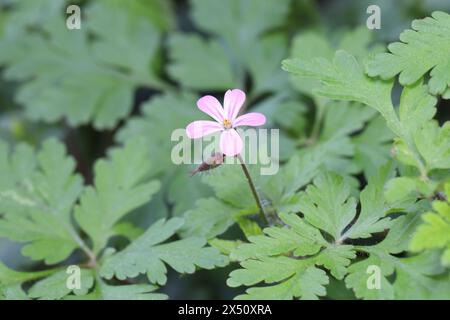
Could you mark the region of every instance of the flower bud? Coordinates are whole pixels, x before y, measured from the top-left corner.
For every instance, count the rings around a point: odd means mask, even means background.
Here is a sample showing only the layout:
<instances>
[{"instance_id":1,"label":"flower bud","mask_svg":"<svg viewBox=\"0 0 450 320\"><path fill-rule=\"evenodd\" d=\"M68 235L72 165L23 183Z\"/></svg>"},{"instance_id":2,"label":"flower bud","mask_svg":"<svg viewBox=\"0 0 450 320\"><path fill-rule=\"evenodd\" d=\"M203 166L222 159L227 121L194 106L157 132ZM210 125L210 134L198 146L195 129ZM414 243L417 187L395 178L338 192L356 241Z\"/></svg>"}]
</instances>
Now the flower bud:
<instances>
[{"instance_id":1,"label":"flower bud","mask_svg":"<svg viewBox=\"0 0 450 320\"><path fill-rule=\"evenodd\" d=\"M199 165L196 169L190 172L190 176L192 176L199 172L207 171L215 168L223 164L224 160L224 154L220 152L216 152Z\"/></svg>"}]
</instances>

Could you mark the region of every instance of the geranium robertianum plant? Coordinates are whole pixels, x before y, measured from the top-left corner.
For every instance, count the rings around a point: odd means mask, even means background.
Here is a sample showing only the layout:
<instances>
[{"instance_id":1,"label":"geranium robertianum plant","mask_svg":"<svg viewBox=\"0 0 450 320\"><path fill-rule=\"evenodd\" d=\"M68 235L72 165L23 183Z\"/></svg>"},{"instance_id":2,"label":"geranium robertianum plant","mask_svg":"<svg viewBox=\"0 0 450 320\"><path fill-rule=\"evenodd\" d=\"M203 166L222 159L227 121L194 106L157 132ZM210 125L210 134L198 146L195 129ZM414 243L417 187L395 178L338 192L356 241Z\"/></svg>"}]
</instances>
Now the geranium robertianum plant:
<instances>
[{"instance_id":1,"label":"geranium robertianum plant","mask_svg":"<svg viewBox=\"0 0 450 320\"><path fill-rule=\"evenodd\" d=\"M204 96L197 101L198 108L216 120L217 122L201 120L195 121L189 124L186 128L187 136L192 139L201 138L207 135L217 132L221 132L219 145L220 147L220 154L227 156L237 157L241 164L242 168L259 209L262 220L267 224L268 222L263 205L254 183L244 160L240 154L243 149L243 141L236 129L241 126L259 126L264 125L266 119L263 114L254 112L238 116L245 101L245 94L240 88L226 91L224 98L224 108L217 99L211 96ZM213 160L217 157L216 153L212 156ZM209 163L207 158L206 163Z\"/></svg>"},{"instance_id":2,"label":"geranium robertianum plant","mask_svg":"<svg viewBox=\"0 0 450 320\"><path fill-rule=\"evenodd\" d=\"M0 160L0 299L160 299L178 297L172 288L198 270L202 288L196 281L183 298L191 298L208 285L222 292L227 286L234 289L226 296L247 299L450 299L449 240L450 127L448 122L450 15L440 11L413 23L388 49L373 40L373 32L364 27L325 35L289 19L314 8L292 5L294 1L225 0L191 0L189 9L190 33L177 28L175 12L166 1L84 1L86 22L81 30L68 31L61 16L66 0L42 0L36 12L37 1L13 2L0 17L0 58L3 79L13 80L15 86L8 86L24 114L2 110ZM280 171L274 176L260 176L258 166L242 162L235 165L222 165L224 156L238 159L243 145L235 126L262 125L280 130ZM189 177L190 165L174 165L170 160L172 131L188 126L187 135L193 138L215 131L224 136L219 150ZM109 147L104 156L97 139L92 150L86 147L91 138L102 133L102 144L113 139L117 146ZM215 121L196 123L202 114L195 106L199 96L199 108L212 116ZM227 88L245 88L247 114L237 115L244 100L243 92ZM143 92L151 98L142 105L132 97ZM223 111L215 96L225 95ZM3 120L13 119L13 126L5 125ZM59 137L41 141L47 134ZM138 107L130 117L133 101ZM320 21L302 21L312 26ZM84 156L94 149L94 157Z\"/></svg>"}]
</instances>

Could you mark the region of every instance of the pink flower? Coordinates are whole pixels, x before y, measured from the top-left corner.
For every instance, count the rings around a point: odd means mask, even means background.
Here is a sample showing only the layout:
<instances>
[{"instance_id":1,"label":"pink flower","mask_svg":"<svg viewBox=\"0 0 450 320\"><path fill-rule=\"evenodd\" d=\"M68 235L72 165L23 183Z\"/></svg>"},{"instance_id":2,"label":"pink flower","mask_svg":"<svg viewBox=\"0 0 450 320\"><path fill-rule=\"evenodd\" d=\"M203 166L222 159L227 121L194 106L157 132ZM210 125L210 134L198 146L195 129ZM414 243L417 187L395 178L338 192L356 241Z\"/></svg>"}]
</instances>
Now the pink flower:
<instances>
[{"instance_id":1,"label":"pink flower","mask_svg":"<svg viewBox=\"0 0 450 320\"><path fill-rule=\"evenodd\" d=\"M238 89L233 89L226 92L224 98L224 108L215 97L208 95L201 98L197 101L197 105L200 110L212 117L216 121L195 121L189 124L186 128L187 136L192 139L200 138L212 133L222 131L220 138L220 148L223 154L230 156L234 156L240 153L243 147L243 142L235 128L242 126L260 126L264 124L266 120L265 116L260 113L250 113L242 115L238 117L239 112L244 103L246 96L244 92Z\"/></svg>"}]
</instances>

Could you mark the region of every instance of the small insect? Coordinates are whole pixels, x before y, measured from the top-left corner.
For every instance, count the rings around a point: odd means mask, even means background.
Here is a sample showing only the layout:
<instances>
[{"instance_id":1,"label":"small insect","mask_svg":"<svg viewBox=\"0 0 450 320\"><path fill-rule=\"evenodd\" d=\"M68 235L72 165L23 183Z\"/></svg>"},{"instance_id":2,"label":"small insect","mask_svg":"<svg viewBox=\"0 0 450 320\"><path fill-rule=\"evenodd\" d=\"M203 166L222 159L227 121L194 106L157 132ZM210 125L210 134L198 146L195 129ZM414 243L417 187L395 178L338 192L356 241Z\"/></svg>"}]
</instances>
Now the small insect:
<instances>
[{"instance_id":1,"label":"small insect","mask_svg":"<svg viewBox=\"0 0 450 320\"><path fill-rule=\"evenodd\" d=\"M215 152L212 156L208 158L197 167L197 168L190 172L190 176L192 176L199 172L207 171L215 168L223 164L224 160L224 154L220 152Z\"/></svg>"}]
</instances>

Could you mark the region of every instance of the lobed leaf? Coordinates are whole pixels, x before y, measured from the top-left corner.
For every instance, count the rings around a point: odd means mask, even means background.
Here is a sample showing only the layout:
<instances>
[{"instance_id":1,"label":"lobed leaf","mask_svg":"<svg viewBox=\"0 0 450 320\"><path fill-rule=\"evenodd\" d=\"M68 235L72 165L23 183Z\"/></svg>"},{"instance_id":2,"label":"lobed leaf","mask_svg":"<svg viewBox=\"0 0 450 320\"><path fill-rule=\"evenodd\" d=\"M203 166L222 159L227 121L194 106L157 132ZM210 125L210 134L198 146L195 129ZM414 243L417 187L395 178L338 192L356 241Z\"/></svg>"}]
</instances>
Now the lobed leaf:
<instances>
[{"instance_id":1,"label":"lobed leaf","mask_svg":"<svg viewBox=\"0 0 450 320\"><path fill-rule=\"evenodd\" d=\"M161 243L174 235L176 231L180 229L184 222L182 218L173 218L169 220L159 220L148 229L144 234L134 241L126 248L122 251L112 256L107 258L102 267L101 274L105 278L110 279L114 276L121 280L128 278L133 278L142 273L146 273L150 282L162 285L166 283L167 264L180 273L193 273L196 267L211 269L217 266L224 266L227 262L226 257L219 254L217 249L209 247L204 247L206 241L204 238L192 237L167 243Z\"/></svg>"},{"instance_id":2,"label":"lobed leaf","mask_svg":"<svg viewBox=\"0 0 450 320\"><path fill-rule=\"evenodd\" d=\"M13 154L8 154L7 149L4 144L0 144L0 149L4 149L0 163L1 171L10 171L3 183L4 187L0 189L0 213L2 217L0 221L0 235L21 243L25 244L22 250L23 254L35 260L44 260L48 265L63 261L76 249L80 247L80 241L71 223L71 210L82 190L82 180L80 176L74 173L75 164L72 158L67 156L64 146L52 139L45 142L40 152L34 155L30 149L23 145L17 148ZM15 158L20 161L14 163Z\"/></svg>"},{"instance_id":3,"label":"lobed leaf","mask_svg":"<svg viewBox=\"0 0 450 320\"><path fill-rule=\"evenodd\" d=\"M114 227L126 214L148 202L159 189L160 184L157 180L147 181L150 170L150 164L148 150L143 139L133 139L126 144L123 149L116 149L110 152L110 160L99 160L94 166L94 185L86 188L81 196L79 205L75 207L74 213L76 220L82 228L89 236L93 243L94 251L97 253L105 247L109 238L114 235Z\"/></svg>"},{"instance_id":4,"label":"lobed leaf","mask_svg":"<svg viewBox=\"0 0 450 320\"><path fill-rule=\"evenodd\" d=\"M412 29L405 30L400 36L400 42L393 43L388 46L389 52L376 55L373 60L367 64L367 73L371 76L379 76L383 79L389 79L399 74L399 82L405 86L413 84L431 70L430 75L430 80L428 84L430 93L435 95L444 93L450 85L450 60L448 54L450 47L450 14L435 10L430 16L420 20L414 20L412 23Z\"/></svg>"}]
</instances>

